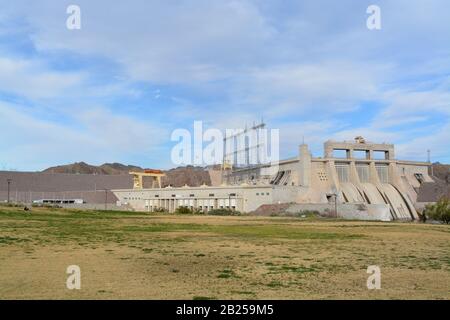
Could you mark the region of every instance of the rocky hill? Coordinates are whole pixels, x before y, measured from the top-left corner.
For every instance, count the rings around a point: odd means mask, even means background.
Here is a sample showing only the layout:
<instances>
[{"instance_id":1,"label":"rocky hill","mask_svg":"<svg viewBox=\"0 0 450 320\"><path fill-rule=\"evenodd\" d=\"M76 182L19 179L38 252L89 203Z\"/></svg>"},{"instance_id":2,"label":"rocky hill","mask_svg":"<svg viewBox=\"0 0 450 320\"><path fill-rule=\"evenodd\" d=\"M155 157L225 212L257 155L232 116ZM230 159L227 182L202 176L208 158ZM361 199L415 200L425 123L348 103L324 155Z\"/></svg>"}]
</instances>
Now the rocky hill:
<instances>
[{"instance_id":1,"label":"rocky hill","mask_svg":"<svg viewBox=\"0 0 450 320\"><path fill-rule=\"evenodd\" d=\"M443 164L437 163L435 163L431 166L433 166L433 176L447 183L448 184L450 184L450 165Z\"/></svg>"},{"instance_id":2,"label":"rocky hill","mask_svg":"<svg viewBox=\"0 0 450 320\"><path fill-rule=\"evenodd\" d=\"M192 187L201 186L202 184L211 185L211 180L209 172L202 167L186 166L188 167L180 167L166 171L164 171L167 177L163 177L162 182L163 187L170 185L174 187L181 187L185 185L192 186Z\"/></svg>"},{"instance_id":3,"label":"rocky hill","mask_svg":"<svg viewBox=\"0 0 450 320\"><path fill-rule=\"evenodd\" d=\"M450 198L450 165L448 165L437 163L433 163L431 171L430 167L430 175L432 172L432 177L434 182L423 183L418 190L418 202L435 202L444 197Z\"/></svg>"},{"instance_id":4,"label":"rocky hill","mask_svg":"<svg viewBox=\"0 0 450 320\"><path fill-rule=\"evenodd\" d=\"M131 171L142 171L145 169L140 167L131 165L126 165L119 163L106 163L99 166L91 165L84 162L80 162L71 164L51 167L42 172L47 173L82 174L113 175L127 175ZM164 171L166 175L162 180L162 185L166 186L170 185L174 187L180 187L185 185L194 186L199 186L203 184L211 185L211 179L207 170L202 167L187 166L185 167L180 167Z\"/></svg>"},{"instance_id":5,"label":"rocky hill","mask_svg":"<svg viewBox=\"0 0 450 320\"><path fill-rule=\"evenodd\" d=\"M53 167L43 170L44 173L54 173L77 174L103 174L107 175L126 174L130 171L142 171L143 169L137 166L125 165L118 163L106 163L99 166L90 165L84 162L79 162L71 164L58 166Z\"/></svg>"}]
</instances>

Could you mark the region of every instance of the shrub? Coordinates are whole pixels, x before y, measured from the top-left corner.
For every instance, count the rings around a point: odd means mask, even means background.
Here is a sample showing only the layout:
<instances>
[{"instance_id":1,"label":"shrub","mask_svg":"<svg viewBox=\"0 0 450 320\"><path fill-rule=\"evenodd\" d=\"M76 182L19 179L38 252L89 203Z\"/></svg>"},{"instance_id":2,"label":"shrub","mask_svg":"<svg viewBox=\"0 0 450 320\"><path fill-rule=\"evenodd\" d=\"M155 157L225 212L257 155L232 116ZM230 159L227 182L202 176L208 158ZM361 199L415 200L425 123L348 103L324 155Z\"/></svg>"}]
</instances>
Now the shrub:
<instances>
[{"instance_id":1,"label":"shrub","mask_svg":"<svg viewBox=\"0 0 450 320\"><path fill-rule=\"evenodd\" d=\"M242 214L238 211L236 211L228 209L215 209L208 211L208 214L210 215L227 216L240 215Z\"/></svg>"},{"instance_id":2,"label":"shrub","mask_svg":"<svg viewBox=\"0 0 450 320\"><path fill-rule=\"evenodd\" d=\"M175 214L192 214L196 215L203 214L203 212L201 210L197 209L192 209L186 206L180 206L175 210Z\"/></svg>"},{"instance_id":3,"label":"shrub","mask_svg":"<svg viewBox=\"0 0 450 320\"><path fill-rule=\"evenodd\" d=\"M315 210L302 210L298 212L292 214L292 216L297 217L304 217L302 216L309 217L315 217L320 215L319 211Z\"/></svg>"},{"instance_id":4,"label":"shrub","mask_svg":"<svg viewBox=\"0 0 450 320\"><path fill-rule=\"evenodd\" d=\"M34 203L31 205L33 208L37 208L54 209L61 209L64 207L54 204L44 204L38 203Z\"/></svg>"},{"instance_id":5,"label":"shrub","mask_svg":"<svg viewBox=\"0 0 450 320\"><path fill-rule=\"evenodd\" d=\"M181 206L179 207L175 210L176 215L177 214L193 214L193 209L192 211L189 207L185 206Z\"/></svg>"},{"instance_id":6,"label":"shrub","mask_svg":"<svg viewBox=\"0 0 450 320\"><path fill-rule=\"evenodd\" d=\"M23 205L16 203L11 203L13 202L7 203L9 202L4 202L0 204L2 205L1 206L7 207L11 207L15 208L22 207Z\"/></svg>"},{"instance_id":7,"label":"shrub","mask_svg":"<svg viewBox=\"0 0 450 320\"><path fill-rule=\"evenodd\" d=\"M450 200L447 198L442 198L435 204L426 206L422 214L426 216L431 219L443 222L443 223L448 224L450 223Z\"/></svg>"}]
</instances>

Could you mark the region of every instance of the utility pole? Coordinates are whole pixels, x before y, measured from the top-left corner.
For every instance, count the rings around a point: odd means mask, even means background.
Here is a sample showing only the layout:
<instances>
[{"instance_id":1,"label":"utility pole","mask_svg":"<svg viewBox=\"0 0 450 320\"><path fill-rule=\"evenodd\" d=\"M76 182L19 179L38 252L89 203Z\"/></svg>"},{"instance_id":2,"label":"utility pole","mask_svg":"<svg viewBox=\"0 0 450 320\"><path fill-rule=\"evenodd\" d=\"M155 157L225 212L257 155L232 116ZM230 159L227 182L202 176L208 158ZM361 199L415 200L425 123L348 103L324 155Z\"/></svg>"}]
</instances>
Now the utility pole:
<instances>
[{"instance_id":1,"label":"utility pole","mask_svg":"<svg viewBox=\"0 0 450 320\"><path fill-rule=\"evenodd\" d=\"M428 160L427 158L429 165L430 163L430 169L431 173L430 171L432 178L434 175L434 171L433 164L431 162L431 151L429 148L427 151L428 156Z\"/></svg>"},{"instance_id":2,"label":"utility pole","mask_svg":"<svg viewBox=\"0 0 450 320\"><path fill-rule=\"evenodd\" d=\"M338 216L337 201L338 195L338 194L336 193L334 194L335 202L335 215L337 219Z\"/></svg>"},{"instance_id":3,"label":"utility pole","mask_svg":"<svg viewBox=\"0 0 450 320\"><path fill-rule=\"evenodd\" d=\"M105 193L105 204L104 202L105 207L104 209L106 212L107 208L107 195L108 189L104 189Z\"/></svg>"},{"instance_id":4,"label":"utility pole","mask_svg":"<svg viewBox=\"0 0 450 320\"><path fill-rule=\"evenodd\" d=\"M8 184L7 193L7 203L10 203L10 185L12 181L12 179L7 179L7 186Z\"/></svg>"}]
</instances>

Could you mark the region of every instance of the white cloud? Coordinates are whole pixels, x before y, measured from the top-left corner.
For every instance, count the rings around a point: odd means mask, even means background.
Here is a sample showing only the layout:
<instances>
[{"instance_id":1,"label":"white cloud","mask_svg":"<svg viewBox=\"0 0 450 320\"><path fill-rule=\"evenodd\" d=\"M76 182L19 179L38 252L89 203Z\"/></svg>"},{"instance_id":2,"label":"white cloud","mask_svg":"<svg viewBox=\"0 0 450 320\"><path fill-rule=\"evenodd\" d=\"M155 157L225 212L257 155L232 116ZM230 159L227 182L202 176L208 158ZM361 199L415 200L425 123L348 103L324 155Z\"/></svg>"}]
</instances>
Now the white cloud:
<instances>
[{"instance_id":1,"label":"white cloud","mask_svg":"<svg viewBox=\"0 0 450 320\"><path fill-rule=\"evenodd\" d=\"M0 90L4 92L16 94L28 98L32 99L51 98L62 94L63 92L80 85L83 79L83 74L79 73L69 72L65 73L61 72L49 71L48 67L35 60L28 60L13 58L0 57Z\"/></svg>"},{"instance_id":2,"label":"white cloud","mask_svg":"<svg viewBox=\"0 0 450 320\"><path fill-rule=\"evenodd\" d=\"M147 153L151 155L154 149L158 148L168 135L166 130L156 124L134 119L127 116L112 114L109 110L102 108L97 108L90 111L83 111L75 115L70 124L65 121L44 120L36 117L30 110L19 105L0 102L0 126L2 130L2 138L0 144L4 157L3 161L22 168L41 169L59 163L67 163L77 161L86 161L94 163L99 163L111 161L127 161L137 154Z\"/></svg>"},{"instance_id":3,"label":"white cloud","mask_svg":"<svg viewBox=\"0 0 450 320\"><path fill-rule=\"evenodd\" d=\"M445 125L422 136L413 138L397 145L397 154L401 155L405 159L413 159L426 161L427 157L427 150L431 150L432 160L433 162L438 161L448 161L448 156L450 136L450 120Z\"/></svg>"},{"instance_id":4,"label":"white cloud","mask_svg":"<svg viewBox=\"0 0 450 320\"><path fill-rule=\"evenodd\" d=\"M323 110L333 113L353 110L357 108L360 101L373 99L378 91L376 81L381 71L369 65L360 65L356 63L335 61L322 64L301 64L283 65L250 70L237 81L232 93L234 102L249 106L267 107L266 113L270 115L280 115L290 113L302 113L302 111Z\"/></svg>"},{"instance_id":5,"label":"white cloud","mask_svg":"<svg viewBox=\"0 0 450 320\"><path fill-rule=\"evenodd\" d=\"M81 130L30 114L27 120L54 133L59 132L77 145L92 135L99 148L85 151L94 155L108 147L132 153L126 146L134 144L149 147L147 136L166 138L152 129L154 125L122 115L135 106L124 105L111 112L97 100L109 97L119 105L118 96L140 98L145 95L134 84L143 82L150 87L163 88L164 95L154 91L152 103L177 94L170 92L170 86L182 88L180 95L173 98L173 103L157 111L168 126L193 120L204 120L209 125L221 128L240 127L264 117L271 126L284 130L285 151L301 142L302 135L318 147L326 138L350 139L359 134L371 140L393 142L401 145L399 155L418 156L427 143L433 146L433 136L445 138L448 126L429 128L432 117L441 117L441 123L449 123L450 102L448 71L450 67L447 17L448 3L444 1L381 1L383 27L380 32L369 32L365 26L367 4L351 1L327 2L315 1L284 4L268 1L154 1L140 0L112 3L105 1L78 1L82 11L82 31L69 31L65 27L67 0L56 4L51 0L36 1L0 1L3 14L0 18L13 17L26 22L27 38L33 40L39 58L67 52L88 59L106 60L118 67L112 73L116 78L111 82L91 84L96 72L62 72L54 70L41 60L0 56L0 87L2 91L36 100L54 98L46 107L57 110L65 117L72 117ZM30 140L45 149L44 143L36 140L29 134ZM52 136L44 138L58 144ZM100 106L90 111L90 105Z\"/></svg>"},{"instance_id":6,"label":"white cloud","mask_svg":"<svg viewBox=\"0 0 450 320\"><path fill-rule=\"evenodd\" d=\"M395 90L385 92L381 98L386 100L388 104L381 114L385 118L394 118L402 115L402 117L414 114L423 114L440 113L446 116L450 116L450 92L439 89L430 89L432 90L418 91Z\"/></svg>"},{"instance_id":7,"label":"white cloud","mask_svg":"<svg viewBox=\"0 0 450 320\"><path fill-rule=\"evenodd\" d=\"M261 49L276 31L265 20L255 5L250 1L231 1L215 2L203 0L194 2L190 1L181 1L173 4L163 1L138 1L128 2L105 2L79 1L82 15L82 29L78 31L67 31L64 22L66 17L64 5L56 6L53 1L41 1L37 3L26 2L24 6L17 5L15 11L25 15L28 22L39 30L31 36L39 51L63 50L109 58L122 64L130 77L135 80L142 80L165 83L185 83L191 81L207 81L226 78L228 67L254 62L257 56L263 57L268 55Z\"/></svg>"}]
</instances>

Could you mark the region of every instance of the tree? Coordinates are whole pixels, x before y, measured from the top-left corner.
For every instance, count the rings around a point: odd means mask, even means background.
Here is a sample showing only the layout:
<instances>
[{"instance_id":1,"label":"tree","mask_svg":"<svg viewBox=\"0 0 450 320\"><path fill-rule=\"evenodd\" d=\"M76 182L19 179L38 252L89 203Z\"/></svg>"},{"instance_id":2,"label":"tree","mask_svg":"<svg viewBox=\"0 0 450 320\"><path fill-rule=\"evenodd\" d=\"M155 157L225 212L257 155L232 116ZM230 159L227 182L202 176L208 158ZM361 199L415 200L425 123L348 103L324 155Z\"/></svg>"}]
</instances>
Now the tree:
<instances>
[{"instance_id":1,"label":"tree","mask_svg":"<svg viewBox=\"0 0 450 320\"><path fill-rule=\"evenodd\" d=\"M450 224L450 199L443 197L435 204L426 206L423 213L425 215L431 219L435 220L440 221L446 224Z\"/></svg>"}]
</instances>

